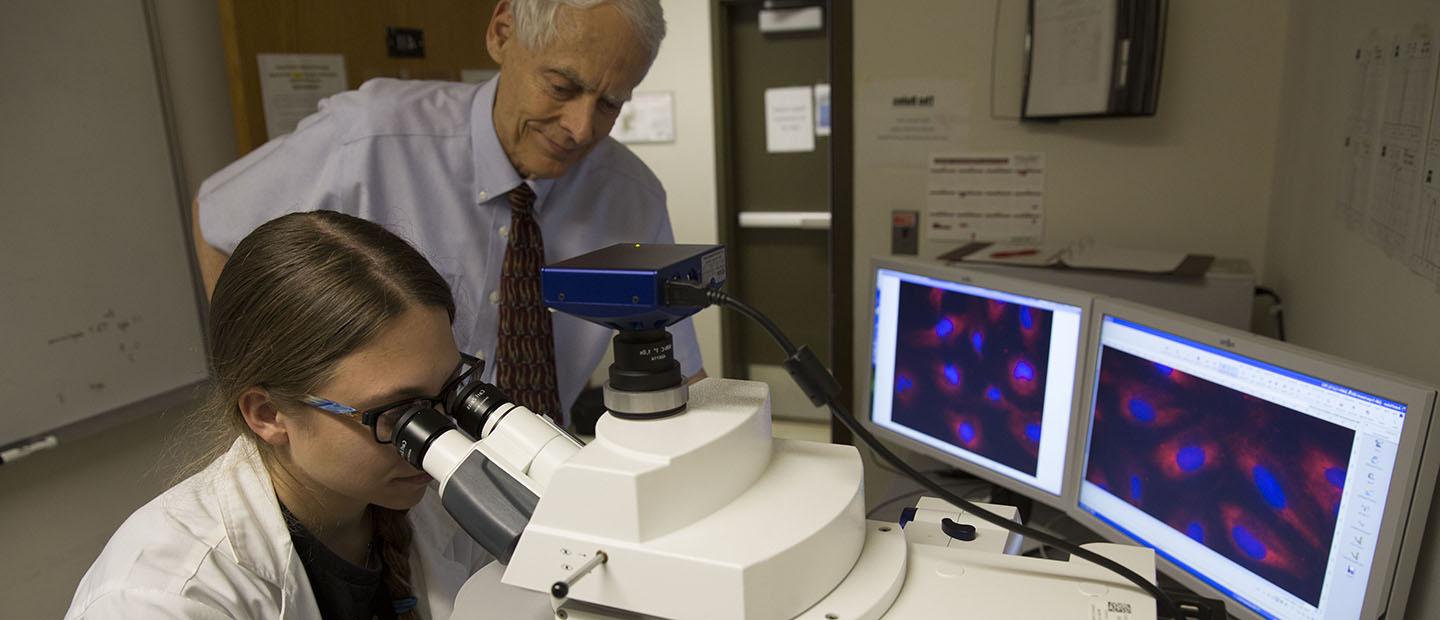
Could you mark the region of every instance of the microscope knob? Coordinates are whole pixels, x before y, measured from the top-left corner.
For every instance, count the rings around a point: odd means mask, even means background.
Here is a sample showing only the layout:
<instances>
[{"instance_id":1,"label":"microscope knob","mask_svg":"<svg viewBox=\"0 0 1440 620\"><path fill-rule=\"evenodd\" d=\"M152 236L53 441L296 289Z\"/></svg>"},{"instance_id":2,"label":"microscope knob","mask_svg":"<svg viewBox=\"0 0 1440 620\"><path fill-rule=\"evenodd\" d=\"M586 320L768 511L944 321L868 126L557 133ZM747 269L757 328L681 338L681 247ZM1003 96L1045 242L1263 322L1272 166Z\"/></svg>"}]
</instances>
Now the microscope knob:
<instances>
[{"instance_id":1,"label":"microscope knob","mask_svg":"<svg viewBox=\"0 0 1440 620\"><path fill-rule=\"evenodd\" d=\"M944 518L941 522L941 529L944 534L954 539L969 542L976 540L977 536L977 531L974 525L966 524L960 524L948 518Z\"/></svg>"}]
</instances>

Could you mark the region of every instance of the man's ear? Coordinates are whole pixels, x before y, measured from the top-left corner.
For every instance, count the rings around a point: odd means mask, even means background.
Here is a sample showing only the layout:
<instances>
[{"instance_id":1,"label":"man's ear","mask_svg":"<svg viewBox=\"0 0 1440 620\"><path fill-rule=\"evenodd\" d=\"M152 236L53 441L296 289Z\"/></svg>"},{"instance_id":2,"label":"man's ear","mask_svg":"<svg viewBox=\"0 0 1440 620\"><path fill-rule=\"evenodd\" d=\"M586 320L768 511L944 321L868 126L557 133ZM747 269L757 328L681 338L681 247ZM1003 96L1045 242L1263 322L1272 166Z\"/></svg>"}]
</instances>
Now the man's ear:
<instances>
[{"instance_id":1,"label":"man's ear","mask_svg":"<svg viewBox=\"0 0 1440 620\"><path fill-rule=\"evenodd\" d=\"M514 18L510 0L500 0L496 5L494 12L486 30L486 45L489 56L503 69L505 52L510 46L514 39Z\"/></svg>"},{"instance_id":2,"label":"man's ear","mask_svg":"<svg viewBox=\"0 0 1440 620\"><path fill-rule=\"evenodd\" d=\"M238 397L238 407L247 425L258 438L268 444L277 447L287 445L289 440L286 420L280 413L275 399L263 388L257 386L248 388Z\"/></svg>"}]
</instances>

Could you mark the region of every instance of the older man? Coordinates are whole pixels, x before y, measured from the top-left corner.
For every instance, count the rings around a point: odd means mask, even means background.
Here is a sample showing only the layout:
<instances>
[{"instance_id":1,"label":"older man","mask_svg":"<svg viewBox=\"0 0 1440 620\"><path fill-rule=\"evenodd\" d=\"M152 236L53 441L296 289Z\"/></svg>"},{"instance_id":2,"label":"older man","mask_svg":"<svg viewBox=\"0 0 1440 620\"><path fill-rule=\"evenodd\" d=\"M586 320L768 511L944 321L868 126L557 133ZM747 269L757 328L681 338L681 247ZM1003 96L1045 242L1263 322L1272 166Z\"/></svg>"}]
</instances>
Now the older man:
<instances>
[{"instance_id":1,"label":"older man","mask_svg":"<svg viewBox=\"0 0 1440 620\"><path fill-rule=\"evenodd\" d=\"M207 290L212 289L226 258L241 238L265 221L291 211L333 209L379 222L413 242L449 281L459 309L453 328L461 347L491 362L486 376L523 404L556 417L572 403L607 349L610 331L574 318L545 311L539 301L538 266L620 242L673 242L663 188L644 163L607 136L623 104L646 74L664 36L665 25L658 0L500 0L486 32L487 50L501 68L499 76L482 86L378 79L327 100L291 134L271 141L205 181L196 200L196 248ZM689 377L703 373L693 327L687 322L673 329L677 358Z\"/></svg>"}]
</instances>

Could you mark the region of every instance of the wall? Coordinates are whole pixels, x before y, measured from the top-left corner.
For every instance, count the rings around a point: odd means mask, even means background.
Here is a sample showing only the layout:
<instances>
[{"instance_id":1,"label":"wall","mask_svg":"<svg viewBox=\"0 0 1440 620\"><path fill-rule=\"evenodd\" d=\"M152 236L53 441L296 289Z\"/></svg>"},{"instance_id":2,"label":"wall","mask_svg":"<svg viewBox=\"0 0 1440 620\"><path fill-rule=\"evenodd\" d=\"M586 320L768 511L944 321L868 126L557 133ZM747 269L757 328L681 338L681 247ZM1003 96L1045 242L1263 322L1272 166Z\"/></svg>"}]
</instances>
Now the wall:
<instances>
[{"instance_id":1,"label":"wall","mask_svg":"<svg viewBox=\"0 0 1440 620\"><path fill-rule=\"evenodd\" d=\"M129 420L93 436L0 468L0 548L4 548L6 561L0 564L0 595L7 617L59 618L66 611L78 581L124 518L168 486L169 471L156 467L172 426L189 408L183 405L157 410L115 416ZM154 0L157 29L164 51L182 164L186 172L183 184L191 194L203 178L233 158L234 150L216 3L187 0ZM137 87L152 87L147 80L137 80ZM25 89L27 84L8 84L6 88Z\"/></svg>"},{"instance_id":2,"label":"wall","mask_svg":"<svg viewBox=\"0 0 1440 620\"><path fill-rule=\"evenodd\" d=\"M673 92L676 140L672 143L628 145L656 174L666 189L673 228L677 243L713 244L718 242L717 193L712 65L711 3L694 0L662 0L667 24L667 36L649 73L636 90ZM717 309L699 313L694 320L706 369L711 376L718 376L723 369L719 313Z\"/></svg>"},{"instance_id":3,"label":"wall","mask_svg":"<svg viewBox=\"0 0 1440 620\"><path fill-rule=\"evenodd\" d=\"M863 351L869 340L869 256L889 253L889 217L892 209L924 209L925 169L883 166L863 138L876 129L861 107L868 83L897 78L960 79L968 88L969 120L958 139L937 148L950 151L1037 152L1046 154L1045 218L1047 240L1070 241L1086 237L1114 245L1204 253L1245 258L1260 272L1264 267L1267 218L1272 189L1288 3L1243 1L1171 2L1163 81L1157 116L1150 118L1080 120L1048 124L1022 124L1004 117L1014 117L1025 3L1018 0L912 0L901 3L855 2L855 103L856 107L854 281L855 351ZM857 354L854 378L858 394L867 380L866 356ZM922 241L921 256L933 257L956 245ZM1002 67L991 91L992 59Z\"/></svg>"},{"instance_id":4,"label":"wall","mask_svg":"<svg viewBox=\"0 0 1440 620\"><path fill-rule=\"evenodd\" d=\"M1391 34L1406 34L1415 23L1428 20L1432 28L1440 27L1440 4L1427 0L1390 0L1362 3L1326 0L1294 3L1286 50L1286 67L1273 200L1267 239L1266 280L1285 297L1287 328L1292 341L1302 345L1440 386L1440 295L1433 284L1412 273L1361 236L1347 230L1336 208L1343 128L1342 123L1354 88L1348 56L1373 27ZM1405 617L1417 618L1440 617L1440 591L1433 586L1440 578L1440 547L1434 536L1440 528L1432 505L1431 520Z\"/></svg>"}]
</instances>

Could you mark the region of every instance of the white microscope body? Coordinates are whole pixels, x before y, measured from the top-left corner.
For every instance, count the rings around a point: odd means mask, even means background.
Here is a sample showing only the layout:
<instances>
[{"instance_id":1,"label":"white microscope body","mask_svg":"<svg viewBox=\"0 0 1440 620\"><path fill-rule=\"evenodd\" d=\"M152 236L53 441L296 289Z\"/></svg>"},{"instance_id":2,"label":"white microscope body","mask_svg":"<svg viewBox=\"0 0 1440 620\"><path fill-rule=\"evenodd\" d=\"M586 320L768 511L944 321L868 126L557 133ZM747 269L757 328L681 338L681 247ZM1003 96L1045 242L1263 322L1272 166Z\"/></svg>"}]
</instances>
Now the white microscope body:
<instances>
[{"instance_id":1,"label":"white microscope body","mask_svg":"<svg viewBox=\"0 0 1440 620\"><path fill-rule=\"evenodd\" d=\"M479 452L540 497L506 566L494 564L470 579L456 601L455 618L654 618L734 620L946 618L1089 618L1145 620L1157 617L1154 599L1122 577L1079 558L1066 562L1012 555L1019 539L938 500L923 497L909 526L864 519L861 457L854 447L774 438L771 433L769 387L763 383L711 378L691 386L688 410L662 419L635 420L606 415L597 423L595 440L583 447L523 408L493 418L477 443L454 431L436 440L424 458L424 468L446 487L467 451ZM1148 549L1100 543L1086 546L1153 580L1155 559ZM944 517L976 526L977 539L962 543L939 531ZM568 596L554 597L551 588L594 559L602 551L606 561L569 584ZM991 506L1003 514L1014 516L1014 508Z\"/></svg>"}]
</instances>

